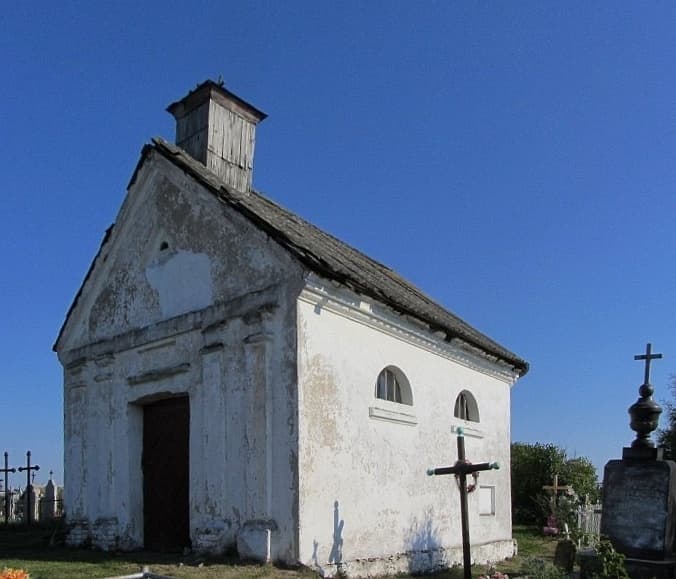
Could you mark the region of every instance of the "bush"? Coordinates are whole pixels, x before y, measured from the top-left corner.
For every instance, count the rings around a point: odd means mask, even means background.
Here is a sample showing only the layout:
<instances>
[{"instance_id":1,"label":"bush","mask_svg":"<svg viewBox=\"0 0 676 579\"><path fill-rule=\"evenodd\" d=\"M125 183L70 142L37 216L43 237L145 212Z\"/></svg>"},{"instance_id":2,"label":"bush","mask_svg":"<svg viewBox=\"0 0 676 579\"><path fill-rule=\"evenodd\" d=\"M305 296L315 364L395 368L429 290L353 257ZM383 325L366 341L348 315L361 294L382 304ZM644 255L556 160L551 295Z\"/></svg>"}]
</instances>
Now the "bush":
<instances>
[{"instance_id":1,"label":"bush","mask_svg":"<svg viewBox=\"0 0 676 579\"><path fill-rule=\"evenodd\" d=\"M554 515L562 526L565 521L572 527L576 521L574 514L580 499L588 498L592 503L599 499L597 473L592 463L585 457L568 459L565 451L554 445L538 443L532 444L515 442L511 446L511 471L513 519L515 523L541 525L551 512L551 495L542 489L545 485L551 485L555 475L558 475L559 484L572 486L577 497L558 495Z\"/></svg>"}]
</instances>

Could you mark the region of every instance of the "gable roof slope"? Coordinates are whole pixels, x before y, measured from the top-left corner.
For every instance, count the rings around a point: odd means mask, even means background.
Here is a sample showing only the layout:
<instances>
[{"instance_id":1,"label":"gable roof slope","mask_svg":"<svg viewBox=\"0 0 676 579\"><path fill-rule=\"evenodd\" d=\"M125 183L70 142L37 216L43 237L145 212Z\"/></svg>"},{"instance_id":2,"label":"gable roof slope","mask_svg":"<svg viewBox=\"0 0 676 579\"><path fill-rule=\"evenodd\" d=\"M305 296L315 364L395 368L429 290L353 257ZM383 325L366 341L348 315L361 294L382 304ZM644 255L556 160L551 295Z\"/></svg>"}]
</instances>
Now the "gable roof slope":
<instances>
[{"instance_id":1,"label":"gable roof slope","mask_svg":"<svg viewBox=\"0 0 676 579\"><path fill-rule=\"evenodd\" d=\"M322 277L339 282L357 292L371 297L389 306L400 313L412 316L428 324L432 330L440 330L448 334L448 339L457 338L515 368L521 376L528 372L528 363L477 330L435 302L395 272L287 210L255 191L246 193L232 189L203 165L179 148L160 138L155 138L152 145L144 147L141 159L130 184L134 182L137 171L149 154L154 150L199 181L223 201L235 208L286 249L308 268Z\"/></svg>"}]
</instances>

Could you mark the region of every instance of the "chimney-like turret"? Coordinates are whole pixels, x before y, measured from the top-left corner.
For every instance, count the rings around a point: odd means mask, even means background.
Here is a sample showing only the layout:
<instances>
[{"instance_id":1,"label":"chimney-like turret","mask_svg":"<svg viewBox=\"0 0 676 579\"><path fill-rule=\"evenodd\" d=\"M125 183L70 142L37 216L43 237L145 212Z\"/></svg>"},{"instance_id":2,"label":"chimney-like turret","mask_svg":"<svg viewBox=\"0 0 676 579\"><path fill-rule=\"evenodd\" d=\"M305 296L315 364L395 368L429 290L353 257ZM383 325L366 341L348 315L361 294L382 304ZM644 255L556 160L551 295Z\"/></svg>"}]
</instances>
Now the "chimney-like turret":
<instances>
[{"instance_id":1,"label":"chimney-like turret","mask_svg":"<svg viewBox=\"0 0 676 579\"><path fill-rule=\"evenodd\" d=\"M181 100L170 105L167 109L176 119L176 144L224 180L226 184L240 191L248 192L251 188L255 142L255 128L267 115L225 89L222 85L209 80L200 85Z\"/></svg>"}]
</instances>

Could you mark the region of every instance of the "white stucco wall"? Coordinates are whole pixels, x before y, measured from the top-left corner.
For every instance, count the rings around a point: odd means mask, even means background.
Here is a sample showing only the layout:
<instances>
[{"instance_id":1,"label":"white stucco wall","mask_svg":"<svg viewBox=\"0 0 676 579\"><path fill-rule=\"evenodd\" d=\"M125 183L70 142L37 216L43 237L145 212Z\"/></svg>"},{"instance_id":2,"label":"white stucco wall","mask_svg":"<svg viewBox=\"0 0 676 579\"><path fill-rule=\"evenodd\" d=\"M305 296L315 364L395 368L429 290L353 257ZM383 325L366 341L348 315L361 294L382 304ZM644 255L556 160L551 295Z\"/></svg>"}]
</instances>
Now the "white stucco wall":
<instances>
[{"instance_id":1,"label":"white stucco wall","mask_svg":"<svg viewBox=\"0 0 676 579\"><path fill-rule=\"evenodd\" d=\"M474 462L499 461L504 469L480 474L480 484L495 488L495 514L479 515L480 491L470 496L470 526L475 558L495 560L511 554L509 463L509 390L516 376L511 371L433 335L420 326L349 292L309 275L273 241L160 156L152 155L141 167L120 212L109 242L103 247L56 347L65 371L65 506L74 545L89 540L104 548L137 548L143 542L142 442L143 404L172 395L188 394L190 402L190 534L194 548L219 551L236 543L242 554L314 566L328 576L341 569L351 575L434 568L461 561L458 491L453 477L426 477L426 468L455 463L456 441L451 429L464 423L452 417L455 398L462 389L471 391L478 403L482 421L467 425L467 457ZM390 364L401 369L412 385L414 403L411 408L375 399L377 373Z\"/></svg>"},{"instance_id":2,"label":"white stucco wall","mask_svg":"<svg viewBox=\"0 0 676 579\"><path fill-rule=\"evenodd\" d=\"M315 289L306 289L298 303L299 349L300 485L299 489L300 561L330 574L339 568L351 575L416 570L462 561L459 494L454 477L426 477L428 467L452 465L458 457L452 426L467 425L466 456L472 462L500 462L502 470L481 473L479 484L495 488L495 515L479 515L479 491L469 495L470 531L476 560L497 559L512 555L509 463L510 435L509 395L514 375L485 360L450 346L412 324L349 293L315 279ZM375 399L375 380L382 369L392 364L403 371L412 385L413 407ZM481 419L478 425L453 418L455 397L465 388L477 399ZM387 411L413 414L412 423L385 420L370 415L387 415Z\"/></svg>"},{"instance_id":3,"label":"white stucco wall","mask_svg":"<svg viewBox=\"0 0 676 579\"><path fill-rule=\"evenodd\" d=\"M122 208L109 242L104 246L56 348L65 369L65 507L73 545L88 541L104 548L135 548L143 546L143 477L141 463L144 404L174 395L188 394L190 406L190 535L194 549L217 551L236 545L246 554L291 562L297 559L297 504L296 312L295 301L302 283L302 270L272 240L159 156L145 163Z\"/></svg>"}]
</instances>

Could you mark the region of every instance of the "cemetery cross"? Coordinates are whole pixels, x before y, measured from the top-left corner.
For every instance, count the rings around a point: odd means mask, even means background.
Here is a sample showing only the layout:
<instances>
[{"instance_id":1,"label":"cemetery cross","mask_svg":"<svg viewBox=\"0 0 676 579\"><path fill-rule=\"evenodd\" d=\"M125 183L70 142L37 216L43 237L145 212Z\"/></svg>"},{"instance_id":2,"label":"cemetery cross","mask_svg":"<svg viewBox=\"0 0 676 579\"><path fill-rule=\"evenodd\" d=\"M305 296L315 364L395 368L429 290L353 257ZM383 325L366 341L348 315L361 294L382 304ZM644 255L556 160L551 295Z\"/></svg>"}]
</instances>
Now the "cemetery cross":
<instances>
[{"instance_id":1,"label":"cemetery cross","mask_svg":"<svg viewBox=\"0 0 676 579\"><path fill-rule=\"evenodd\" d=\"M650 370L651 360L656 359L661 359L663 354L651 354L652 343L647 343L646 350L646 354L640 355L635 355L633 360L645 360L645 365L644 384L650 384Z\"/></svg>"},{"instance_id":2,"label":"cemetery cross","mask_svg":"<svg viewBox=\"0 0 676 579\"><path fill-rule=\"evenodd\" d=\"M473 464L466 460L464 441L464 429L458 427L457 432L457 443L458 459L454 465L450 467L429 468L427 472L428 476L454 474L458 481L460 493L461 521L463 556L464 579L471 579L471 558L468 513L468 498L467 475L477 473L480 471L495 469L499 469L498 463L485 463Z\"/></svg>"},{"instance_id":3,"label":"cemetery cross","mask_svg":"<svg viewBox=\"0 0 676 579\"><path fill-rule=\"evenodd\" d=\"M573 487L569 485L559 485L558 473L553 476L553 485L545 485L541 488L546 491L551 491L550 504L552 508L552 515L554 512L554 508L557 504L558 494L560 491L570 493L573 489Z\"/></svg>"},{"instance_id":4,"label":"cemetery cross","mask_svg":"<svg viewBox=\"0 0 676 579\"><path fill-rule=\"evenodd\" d=\"M630 426L636 433L636 438L632 443L627 455L623 450L623 457L628 456L633 453L647 453L651 456L653 452L658 454L662 453L659 449L655 450L655 445L650 439L650 433L656 429L662 409L653 399L654 388L650 383L650 372L651 360L662 359L662 354L652 354L652 343L646 343L646 354L633 356L635 360L645 360L644 382L639 389L640 398L629 408Z\"/></svg>"},{"instance_id":5,"label":"cemetery cross","mask_svg":"<svg viewBox=\"0 0 676 579\"><path fill-rule=\"evenodd\" d=\"M31 471L33 470L37 471L40 469L39 465L31 466L30 460L31 456L31 451L27 451L26 455L27 457L27 467L19 467L18 470L20 472L26 471L27 480L26 491L26 511L25 520L27 525L30 525L32 516L31 515L31 493L32 489L31 480Z\"/></svg>"},{"instance_id":6,"label":"cemetery cross","mask_svg":"<svg viewBox=\"0 0 676 579\"><path fill-rule=\"evenodd\" d=\"M8 467L8 452L4 451L4 469L0 469L0 472L4 473L4 516L5 524L8 524L9 511L10 505L10 499L8 481L8 473L15 473L17 469Z\"/></svg>"}]
</instances>

